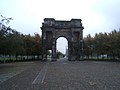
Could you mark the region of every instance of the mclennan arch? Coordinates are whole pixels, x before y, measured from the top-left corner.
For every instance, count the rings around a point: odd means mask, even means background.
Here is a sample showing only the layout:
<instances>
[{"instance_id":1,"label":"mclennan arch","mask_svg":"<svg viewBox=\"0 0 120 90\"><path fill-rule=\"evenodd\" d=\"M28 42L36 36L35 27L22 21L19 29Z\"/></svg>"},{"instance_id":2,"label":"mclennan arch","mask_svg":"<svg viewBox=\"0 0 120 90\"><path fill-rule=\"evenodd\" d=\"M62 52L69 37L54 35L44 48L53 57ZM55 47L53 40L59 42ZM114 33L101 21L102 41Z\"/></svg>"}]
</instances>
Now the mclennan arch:
<instances>
[{"instance_id":1,"label":"mclennan arch","mask_svg":"<svg viewBox=\"0 0 120 90\"><path fill-rule=\"evenodd\" d=\"M52 50L52 60L55 61L56 61L56 42L59 37L65 37L68 41L68 60L72 61L75 60L82 60L83 58L83 29L84 29L81 22L81 19L72 19L69 21L64 21L56 20L53 18L45 18L43 23L42 24L41 31L42 29L42 61L47 60L47 52L48 50Z\"/></svg>"}]
</instances>

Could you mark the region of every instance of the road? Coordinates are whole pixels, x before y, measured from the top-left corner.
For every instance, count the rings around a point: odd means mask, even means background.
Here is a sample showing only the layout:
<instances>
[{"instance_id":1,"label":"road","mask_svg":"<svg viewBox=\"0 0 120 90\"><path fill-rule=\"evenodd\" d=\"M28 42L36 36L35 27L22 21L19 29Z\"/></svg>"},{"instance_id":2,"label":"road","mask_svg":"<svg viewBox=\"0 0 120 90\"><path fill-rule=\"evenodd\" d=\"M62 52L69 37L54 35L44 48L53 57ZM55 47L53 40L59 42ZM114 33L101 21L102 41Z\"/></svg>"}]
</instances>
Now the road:
<instances>
[{"instance_id":1,"label":"road","mask_svg":"<svg viewBox=\"0 0 120 90\"><path fill-rule=\"evenodd\" d=\"M0 77L1 81L0 84L0 90L120 90L120 62L115 62L89 61L67 61L66 59L62 59L56 62L49 62L51 61L45 62L36 61L34 62L27 62L4 64L0 64ZM9 74L12 73L12 69L14 73L13 74ZM2 79L1 78L5 78L7 79ZM6 77L6 75L8 75L7 78ZM10 72L7 71L11 70L10 71Z\"/></svg>"}]
</instances>

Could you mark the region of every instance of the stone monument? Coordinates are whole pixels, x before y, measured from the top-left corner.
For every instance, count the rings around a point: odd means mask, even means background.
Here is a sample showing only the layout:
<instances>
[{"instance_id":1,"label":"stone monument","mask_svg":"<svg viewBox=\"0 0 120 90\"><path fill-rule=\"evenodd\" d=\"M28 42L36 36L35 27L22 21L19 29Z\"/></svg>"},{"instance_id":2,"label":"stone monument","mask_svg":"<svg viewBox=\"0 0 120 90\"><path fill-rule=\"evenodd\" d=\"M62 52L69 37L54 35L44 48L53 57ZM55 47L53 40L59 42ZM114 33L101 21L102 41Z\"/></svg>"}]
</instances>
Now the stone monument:
<instances>
[{"instance_id":1,"label":"stone monument","mask_svg":"<svg viewBox=\"0 0 120 90\"><path fill-rule=\"evenodd\" d=\"M42 24L41 31L42 29L42 60L45 61L47 60L47 52L48 50L52 50L52 61L56 61L57 60L56 55L56 42L59 37L65 37L67 39L68 43L68 60L71 61L79 60L83 60L83 32L84 26L83 28L81 21L83 20L79 19L71 19L70 21L66 21L56 20L53 18L45 18L43 23Z\"/></svg>"}]
</instances>

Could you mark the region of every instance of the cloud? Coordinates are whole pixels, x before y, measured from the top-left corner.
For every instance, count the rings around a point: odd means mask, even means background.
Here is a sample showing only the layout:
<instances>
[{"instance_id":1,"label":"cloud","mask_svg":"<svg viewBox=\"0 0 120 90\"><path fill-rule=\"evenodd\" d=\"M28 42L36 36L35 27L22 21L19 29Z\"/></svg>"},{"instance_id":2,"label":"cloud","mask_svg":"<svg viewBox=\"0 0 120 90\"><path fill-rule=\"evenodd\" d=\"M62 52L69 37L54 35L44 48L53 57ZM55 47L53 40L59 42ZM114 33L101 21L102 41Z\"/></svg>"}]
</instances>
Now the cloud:
<instances>
[{"instance_id":1,"label":"cloud","mask_svg":"<svg viewBox=\"0 0 120 90\"><path fill-rule=\"evenodd\" d=\"M100 15L104 16L105 20L106 18L107 23L105 24L111 23L115 25L120 25L120 19L119 21L120 11L120 4L119 6L120 0L97 0L100 1L96 3L96 12Z\"/></svg>"},{"instance_id":2,"label":"cloud","mask_svg":"<svg viewBox=\"0 0 120 90\"><path fill-rule=\"evenodd\" d=\"M22 31L29 32L33 29L33 33L35 31L34 27L36 28L38 27L37 31L40 30L39 28L42 24L44 18L52 18L52 17L56 19L57 20L69 20L72 18L81 18L82 20L83 26L85 27L84 31L84 35L88 35L86 34L91 33L93 34L97 32L101 32L105 30L111 30L114 28L118 28L120 23L120 19L119 21L118 19L120 15L120 8L119 6L120 0L9 0L11 1L6 0L2 0L2 5L0 5L0 9L1 13L7 17L13 17L14 20L13 20L11 24L13 27L14 28L21 30L21 29L16 26L21 25L23 26ZM27 29L29 31L26 31L26 27ZM25 26L25 30L24 28Z\"/></svg>"}]
</instances>

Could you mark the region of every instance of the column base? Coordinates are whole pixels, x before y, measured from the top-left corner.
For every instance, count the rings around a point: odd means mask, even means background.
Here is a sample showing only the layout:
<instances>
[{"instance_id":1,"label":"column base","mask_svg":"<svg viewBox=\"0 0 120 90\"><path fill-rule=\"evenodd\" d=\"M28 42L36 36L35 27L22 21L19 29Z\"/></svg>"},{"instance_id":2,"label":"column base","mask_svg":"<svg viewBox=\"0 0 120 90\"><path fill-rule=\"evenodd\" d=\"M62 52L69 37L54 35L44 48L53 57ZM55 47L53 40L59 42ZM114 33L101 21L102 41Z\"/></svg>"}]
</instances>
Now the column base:
<instances>
[{"instance_id":1,"label":"column base","mask_svg":"<svg viewBox=\"0 0 120 90\"><path fill-rule=\"evenodd\" d=\"M57 61L57 59L56 58L52 58L51 61Z\"/></svg>"},{"instance_id":2,"label":"column base","mask_svg":"<svg viewBox=\"0 0 120 90\"><path fill-rule=\"evenodd\" d=\"M47 61L47 58L44 58L40 61Z\"/></svg>"}]
</instances>

